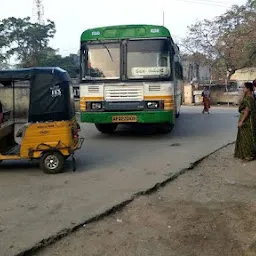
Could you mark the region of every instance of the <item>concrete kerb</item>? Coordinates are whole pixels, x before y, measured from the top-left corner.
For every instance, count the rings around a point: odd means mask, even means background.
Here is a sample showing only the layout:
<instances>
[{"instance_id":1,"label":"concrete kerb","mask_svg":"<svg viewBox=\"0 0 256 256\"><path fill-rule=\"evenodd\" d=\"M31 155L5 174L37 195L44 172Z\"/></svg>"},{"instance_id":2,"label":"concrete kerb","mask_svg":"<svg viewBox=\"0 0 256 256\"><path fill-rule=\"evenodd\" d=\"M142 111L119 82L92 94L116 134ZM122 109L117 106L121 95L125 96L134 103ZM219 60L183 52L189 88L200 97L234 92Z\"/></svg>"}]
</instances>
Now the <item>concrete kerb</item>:
<instances>
[{"instance_id":1,"label":"concrete kerb","mask_svg":"<svg viewBox=\"0 0 256 256\"><path fill-rule=\"evenodd\" d=\"M218 151L226 147L235 143L235 140L222 146L208 154L202 157L196 161L190 164L190 166L179 171L172 175L168 178L161 182L157 183L152 187L146 190L137 192L128 199L118 204L117 204L103 212L88 219L76 225L71 228L64 229L57 233L47 238L42 240L35 245L31 248L26 249L14 256L31 256L37 251L43 248L52 244L76 231L84 226L84 225L98 221L111 214L118 212L122 210L130 203L140 196L149 195L155 192L169 183L175 180L180 176L194 169L204 160Z\"/></svg>"}]
</instances>

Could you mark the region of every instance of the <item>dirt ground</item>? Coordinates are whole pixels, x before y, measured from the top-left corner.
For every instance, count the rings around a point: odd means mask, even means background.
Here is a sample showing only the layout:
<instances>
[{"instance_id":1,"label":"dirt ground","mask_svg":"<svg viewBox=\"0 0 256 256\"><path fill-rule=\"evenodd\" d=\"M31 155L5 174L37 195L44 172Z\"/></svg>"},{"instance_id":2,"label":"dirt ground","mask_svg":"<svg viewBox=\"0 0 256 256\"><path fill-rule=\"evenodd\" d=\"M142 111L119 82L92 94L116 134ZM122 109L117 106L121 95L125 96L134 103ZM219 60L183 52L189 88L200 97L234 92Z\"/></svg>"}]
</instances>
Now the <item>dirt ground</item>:
<instances>
[{"instance_id":1,"label":"dirt ground","mask_svg":"<svg viewBox=\"0 0 256 256\"><path fill-rule=\"evenodd\" d=\"M148 196L139 197L121 211L106 217L100 221L86 225L80 229L52 245L33 254L37 256L50 256L54 255L69 256L106 256L148 256L152 255L163 256L247 256L256 255L256 162L246 163L233 159L234 145L225 148L212 155L193 170L188 172L155 193Z\"/></svg>"}]
</instances>

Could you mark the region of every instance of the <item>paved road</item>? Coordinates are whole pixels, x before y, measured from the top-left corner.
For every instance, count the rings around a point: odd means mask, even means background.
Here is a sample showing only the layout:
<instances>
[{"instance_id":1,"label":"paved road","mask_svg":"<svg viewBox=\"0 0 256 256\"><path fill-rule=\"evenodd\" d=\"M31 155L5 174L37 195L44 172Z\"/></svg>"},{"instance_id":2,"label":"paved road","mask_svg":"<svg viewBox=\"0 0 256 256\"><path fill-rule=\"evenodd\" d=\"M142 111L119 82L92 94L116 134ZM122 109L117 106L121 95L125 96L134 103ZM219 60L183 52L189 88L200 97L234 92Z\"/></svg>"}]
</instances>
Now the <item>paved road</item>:
<instances>
[{"instance_id":1,"label":"paved road","mask_svg":"<svg viewBox=\"0 0 256 256\"><path fill-rule=\"evenodd\" d=\"M1 256L14 255L33 246L41 240L55 234L65 228L70 228L103 211L131 197L134 193L145 190L166 179L171 175L187 167L193 162L226 144L235 140L237 115L235 108L212 108L212 115L202 115L199 107L183 107L181 115L172 134L166 135L143 135L124 126L115 134L110 136L100 134L92 125L82 125L83 134L86 138L83 148L77 155L77 173L72 173L68 167L65 173L57 175L47 175L37 168L37 164L24 162L2 163L0 167L0 240Z\"/></svg>"}]
</instances>

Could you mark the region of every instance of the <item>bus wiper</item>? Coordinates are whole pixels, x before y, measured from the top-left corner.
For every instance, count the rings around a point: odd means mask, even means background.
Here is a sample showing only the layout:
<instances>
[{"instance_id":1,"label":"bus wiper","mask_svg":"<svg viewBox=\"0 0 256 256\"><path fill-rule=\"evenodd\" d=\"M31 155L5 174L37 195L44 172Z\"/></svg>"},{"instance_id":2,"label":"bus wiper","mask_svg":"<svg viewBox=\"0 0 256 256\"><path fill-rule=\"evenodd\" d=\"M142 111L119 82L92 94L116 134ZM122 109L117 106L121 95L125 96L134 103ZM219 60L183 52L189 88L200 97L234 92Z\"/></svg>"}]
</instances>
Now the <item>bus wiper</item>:
<instances>
[{"instance_id":1,"label":"bus wiper","mask_svg":"<svg viewBox=\"0 0 256 256\"><path fill-rule=\"evenodd\" d=\"M105 45L101 40L97 39L97 41L99 41L106 49L107 50L110 57L112 61L113 62L114 62L113 58L107 46L106 47L106 43Z\"/></svg>"}]
</instances>

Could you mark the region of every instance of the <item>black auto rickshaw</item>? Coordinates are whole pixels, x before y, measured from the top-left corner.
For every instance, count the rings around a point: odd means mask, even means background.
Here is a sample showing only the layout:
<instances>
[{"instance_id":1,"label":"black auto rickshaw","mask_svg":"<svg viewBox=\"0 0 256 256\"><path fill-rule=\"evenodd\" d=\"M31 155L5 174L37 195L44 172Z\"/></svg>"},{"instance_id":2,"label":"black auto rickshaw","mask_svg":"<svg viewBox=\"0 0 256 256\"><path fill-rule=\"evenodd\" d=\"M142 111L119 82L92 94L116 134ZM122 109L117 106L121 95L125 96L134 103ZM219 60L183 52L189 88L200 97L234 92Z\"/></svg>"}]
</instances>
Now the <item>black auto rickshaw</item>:
<instances>
[{"instance_id":1,"label":"black auto rickshaw","mask_svg":"<svg viewBox=\"0 0 256 256\"><path fill-rule=\"evenodd\" d=\"M64 166L64 162L71 154L74 164L74 154L75 150L80 149L84 140L83 138L79 138L80 127L76 120L75 108L73 94L73 89L71 85L71 80L68 73L63 69L56 67L37 67L33 68L28 68L13 70L0 70L0 83L4 86L12 86L14 95L15 83L19 81L29 81L30 85L30 95L28 115L28 122L25 127L22 140L20 144L16 143L15 138L15 98L13 95L13 114L14 116L13 121L3 123L0 128L0 163L4 160L36 159L40 159L40 166L45 173L54 174L61 172Z\"/></svg>"}]
</instances>

